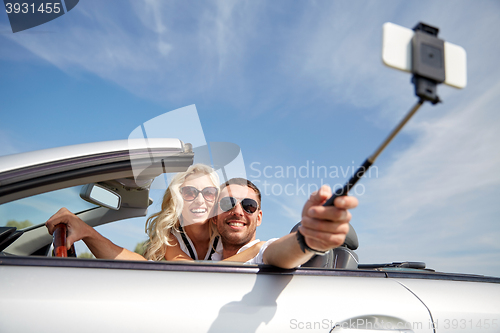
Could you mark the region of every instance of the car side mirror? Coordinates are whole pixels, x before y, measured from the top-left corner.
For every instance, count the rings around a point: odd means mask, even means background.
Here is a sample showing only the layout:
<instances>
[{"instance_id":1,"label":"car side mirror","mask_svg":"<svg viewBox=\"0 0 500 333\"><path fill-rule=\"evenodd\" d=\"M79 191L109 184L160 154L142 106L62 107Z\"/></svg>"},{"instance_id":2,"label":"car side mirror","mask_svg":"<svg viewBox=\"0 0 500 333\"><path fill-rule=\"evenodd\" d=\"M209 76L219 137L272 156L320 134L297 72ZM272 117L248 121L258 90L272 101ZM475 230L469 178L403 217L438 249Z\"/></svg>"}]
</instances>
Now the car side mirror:
<instances>
[{"instance_id":1,"label":"car side mirror","mask_svg":"<svg viewBox=\"0 0 500 333\"><path fill-rule=\"evenodd\" d=\"M83 186L80 192L80 197L85 200L91 203L108 208L114 210L119 210L121 205L121 196L115 192L99 184L91 183Z\"/></svg>"}]
</instances>

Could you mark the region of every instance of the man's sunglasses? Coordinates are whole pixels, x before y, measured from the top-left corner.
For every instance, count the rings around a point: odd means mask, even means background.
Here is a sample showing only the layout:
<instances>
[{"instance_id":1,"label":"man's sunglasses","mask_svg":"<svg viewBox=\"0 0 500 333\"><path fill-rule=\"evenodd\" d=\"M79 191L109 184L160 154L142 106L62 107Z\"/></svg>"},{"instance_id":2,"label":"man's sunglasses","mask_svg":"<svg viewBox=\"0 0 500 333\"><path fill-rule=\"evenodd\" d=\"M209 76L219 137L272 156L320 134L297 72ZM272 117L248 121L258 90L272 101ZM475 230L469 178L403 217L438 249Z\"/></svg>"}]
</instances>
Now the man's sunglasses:
<instances>
[{"instance_id":1,"label":"man's sunglasses","mask_svg":"<svg viewBox=\"0 0 500 333\"><path fill-rule=\"evenodd\" d=\"M181 188L180 187L180 192L184 200L190 202L190 201L194 201L198 196L201 193L203 197L206 201L213 202L216 200L218 191L217 188L213 187L207 187L201 190L201 191L196 188L192 186L186 186Z\"/></svg>"},{"instance_id":2,"label":"man's sunglasses","mask_svg":"<svg viewBox=\"0 0 500 333\"><path fill-rule=\"evenodd\" d=\"M246 199L239 200L233 197L225 197L221 199L220 198L219 205L220 209L225 212L232 210L238 203L241 203L241 205L244 211L249 214L252 214L257 211L259 207L257 202L255 200L248 198L244 198Z\"/></svg>"}]
</instances>

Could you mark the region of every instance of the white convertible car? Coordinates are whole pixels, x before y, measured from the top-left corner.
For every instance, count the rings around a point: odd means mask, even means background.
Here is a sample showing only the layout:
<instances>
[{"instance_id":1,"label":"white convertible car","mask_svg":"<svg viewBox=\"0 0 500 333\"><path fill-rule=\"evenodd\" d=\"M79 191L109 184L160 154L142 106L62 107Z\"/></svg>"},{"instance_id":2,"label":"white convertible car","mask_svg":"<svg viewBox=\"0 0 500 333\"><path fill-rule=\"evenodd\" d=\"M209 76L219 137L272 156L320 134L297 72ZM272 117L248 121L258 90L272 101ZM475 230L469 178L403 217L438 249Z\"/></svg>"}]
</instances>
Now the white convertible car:
<instances>
[{"instance_id":1,"label":"white convertible car","mask_svg":"<svg viewBox=\"0 0 500 333\"><path fill-rule=\"evenodd\" d=\"M68 207L92 227L146 215L151 202L149 193L152 180L164 174L186 170L193 162L194 154L190 146L176 139L150 139L106 142L73 146L0 157L0 296L0 332L289 332L500 332L500 278L482 276L441 273L426 269L423 263L395 263L388 265L359 265L356 254L357 240L354 233L346 245L297 269L285 270L267 266L205 262L140 262L51 257L52 238L43 224L54 212L53 207ZM93 188L117 193L121 199L110 205L89 194ZM20 230L5 226L8 219L29 220L38 224ZM80 199L79 192L91 203Z\"/></svg>"}]
</instances>

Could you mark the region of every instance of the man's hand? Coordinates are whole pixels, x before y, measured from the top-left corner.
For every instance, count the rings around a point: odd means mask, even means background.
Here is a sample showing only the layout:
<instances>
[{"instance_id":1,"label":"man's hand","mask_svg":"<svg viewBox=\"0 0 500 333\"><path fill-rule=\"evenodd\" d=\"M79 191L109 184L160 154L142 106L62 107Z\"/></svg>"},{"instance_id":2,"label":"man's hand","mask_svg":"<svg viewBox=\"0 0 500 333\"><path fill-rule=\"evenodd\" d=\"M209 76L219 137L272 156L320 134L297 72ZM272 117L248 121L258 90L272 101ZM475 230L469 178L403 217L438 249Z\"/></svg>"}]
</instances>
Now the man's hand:
<instances>
[{"instance_id":1,"label":"man's hand","mask_svg":"<svg viewBox=\"0 0 500 333\"><path fill-rule=\"evenodd\" d=\"M70 246L77 241L81 240L89 235L93 228L89 226L78 217L65 208L61 208L56 214L49 218L45 224L49 232L52 236L56 225L63 223L67 225L67 243L66 245L69 250Z\"/></svg>"},{"instance_id":2,"label":"man's hand","mask_svg":"<svg viewBox=\"0 0 500 333\"><path fill-rule=\"evenodd\" d=\"M357 207L358 201L356 198L347 196L336 198L334 202L334 206L321 206L332 196L331 189L327 186L323 186L318 191L313 193L303 208L301 225L299 229L304 238L307 245L312 249L320 251L326 251L342 245L349 230L349 222L351 218L351 214L347 210ZM309 251L303 252L300 247L295 232L280 238L268 246L263 255L263 259L264 263L288 269L294 268L308 261L314 254Z\"/></svg>"},{"instance_id":3,"label":"man's hand","mask_svg":"<svg viewBox=\"0 0 500 333\"><path fill-rule=\"evenodd\" d=\"M302 220L299 229L309 247L315 250L322 251L326 251L342 245L349 230L348 222L350 221L351 215L348 209L353 209L358 205L358 201L355 197L343 196L336 198L334 202L334 206L322 206L332 194L330 187L325 185L311 195L309 199L304 206L302 213Z\"/></svg>"}]
</instances>

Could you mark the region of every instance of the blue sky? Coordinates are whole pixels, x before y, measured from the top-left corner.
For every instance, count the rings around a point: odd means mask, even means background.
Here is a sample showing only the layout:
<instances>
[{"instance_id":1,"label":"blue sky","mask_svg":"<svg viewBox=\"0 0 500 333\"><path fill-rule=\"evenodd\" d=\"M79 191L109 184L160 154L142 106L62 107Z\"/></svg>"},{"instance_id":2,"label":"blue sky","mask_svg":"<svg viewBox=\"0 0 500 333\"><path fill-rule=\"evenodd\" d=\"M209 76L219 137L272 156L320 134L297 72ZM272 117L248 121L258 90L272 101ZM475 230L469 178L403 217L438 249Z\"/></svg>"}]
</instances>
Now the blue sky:
<instances>
[{"instance_id":1,"label":"blue sky","mask_svg":"<svg viewBox=\"0 0 500 333\"><path fill-rule=\"evenodd\" d=\"M284 235L300 218L301 207L308 196L299 190L301 184L312 189L319 183L342 184L346 180L341 171L338 176L319 177L281 176L279 169L319 166L345 171L362 163L416 101L408 74L385 67L381 60L382 23L391 22L410 28L420 21L440 27L440 38L465 47L468 59L468 87L461 91L441 85L438 90L444 103L437 106L425 105L377 161L377 172L363 181L359 193L360 206L353 212L352 224L358 232L360 243L358 253L361 262L423 261L436 270L500 276L500 236L498 199L500 194L500 132L500 67L496 64L500 50L500 35L496 29L500 16L500 3L496 1L193 1L114 1L82 0L72 11L49 23L15 34L11 32L6 13L0 15L0 155L89 142L126 139L137 126L168 111L195 104L207 141L233 142L241 147L248 176L262 184L266 180L270 184L263 203L264 219L257 236L262 239ZM122 230L110 226L111 239L114 230L118 244ZM287 184L294 195L278 194Z\"/></svg>"}]
</instances>

